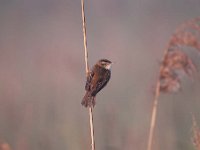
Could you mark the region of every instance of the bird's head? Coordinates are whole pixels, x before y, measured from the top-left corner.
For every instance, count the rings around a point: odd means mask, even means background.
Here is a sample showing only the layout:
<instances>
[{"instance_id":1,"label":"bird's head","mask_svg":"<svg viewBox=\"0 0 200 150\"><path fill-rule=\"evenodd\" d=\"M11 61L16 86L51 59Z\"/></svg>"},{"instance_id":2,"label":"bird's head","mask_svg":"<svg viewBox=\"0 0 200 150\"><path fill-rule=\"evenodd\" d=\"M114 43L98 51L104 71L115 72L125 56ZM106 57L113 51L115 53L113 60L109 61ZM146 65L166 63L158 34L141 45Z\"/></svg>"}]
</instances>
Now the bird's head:
<instances>
[{"instance_id":1,"label":"bird's head","mask_svg":"<svg viewBox=\"0 0 200 150\"><path fill-rule=\"evenodd\" d=\"M106 59L100 59L97 63L98 65L108 70L112 69L111 68L112 62Z\"/></svg>"}]
</instances>

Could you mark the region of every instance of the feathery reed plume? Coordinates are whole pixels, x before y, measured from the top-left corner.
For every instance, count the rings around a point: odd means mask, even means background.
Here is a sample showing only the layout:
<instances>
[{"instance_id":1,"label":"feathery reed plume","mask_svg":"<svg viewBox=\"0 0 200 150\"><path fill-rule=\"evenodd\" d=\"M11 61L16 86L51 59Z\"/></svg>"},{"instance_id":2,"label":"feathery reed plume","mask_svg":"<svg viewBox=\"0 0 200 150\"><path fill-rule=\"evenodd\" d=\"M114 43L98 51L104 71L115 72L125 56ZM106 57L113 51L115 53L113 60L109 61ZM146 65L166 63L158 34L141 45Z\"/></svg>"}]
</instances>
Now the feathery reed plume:
<instances>
[{"instance_id":1,"label":"feathery reed plume","mask_svg":"<svg viewBox=\"0 0 200 150\"><path fill-rule=\"evenodd\" d=\"M174 34L172 36L165 51L163 59L160 66L159 74L155 90L154 102L152 111L150 128L148 141L147 150L151 150L152 148L152 144L153 138L156 119L157 114L158 100L159 97L161 92L166 93L177 92L180 90L181 86L181 79L183 75L186 75L190 77L196 72L196 68L191 59L182 49L184 46L193 48L199 51L200 53L200 17L189 21L178 27Z\"/></svg>"},{"instance_id":2,"label":"feathery reed plume","mask_svg":"<svg viewBox=\"0 0 200 150\"><path fill-rule=\"evenodd\" d=\"M85 13L84 8L84 0L81 0L81 6L82 18L83 32L84 44L85 60L86 78L88 76L89 72L88 57L87 44L86 29ZM91 107L93 106L89 107L89 111L90 125L91 141L91 146L92 150L95 150L95 146L94 133L93 117L93 107Z\"/></svg>"},{"instance_id":3,"label":"feathery reed plume","mask_svg":"<svg viewBox=\"0 0 200 150\"><path fill-rule=\"evenodd\" d=\"M194 116L193 117L193 124L192 128L193 134L192 140L194 147L195 145L196 150L200 150L200 130L196 122L196 120Z\"/></svg>"}]
</instances>

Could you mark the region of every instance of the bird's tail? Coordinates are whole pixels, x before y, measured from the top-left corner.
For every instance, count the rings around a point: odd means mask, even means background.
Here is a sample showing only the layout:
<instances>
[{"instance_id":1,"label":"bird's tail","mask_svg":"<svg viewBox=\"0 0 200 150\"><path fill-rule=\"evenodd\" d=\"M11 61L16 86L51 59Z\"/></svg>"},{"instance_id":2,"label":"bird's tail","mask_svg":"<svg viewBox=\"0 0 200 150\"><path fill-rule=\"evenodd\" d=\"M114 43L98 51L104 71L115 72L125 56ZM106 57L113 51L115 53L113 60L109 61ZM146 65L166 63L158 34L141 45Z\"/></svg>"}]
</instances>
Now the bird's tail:
<instances>
[{"instance_id":1,"label":"bird's tail","mask_svg":"<svg viewBox=\"0 0 200 150\"><path fill-rule=\"evenodd\" d=\"M93 96L88 92L86 92L86 93L82 100L81 104L86 107L94 107L95 105L95 97Z\"/></svg>"}]
</instances>

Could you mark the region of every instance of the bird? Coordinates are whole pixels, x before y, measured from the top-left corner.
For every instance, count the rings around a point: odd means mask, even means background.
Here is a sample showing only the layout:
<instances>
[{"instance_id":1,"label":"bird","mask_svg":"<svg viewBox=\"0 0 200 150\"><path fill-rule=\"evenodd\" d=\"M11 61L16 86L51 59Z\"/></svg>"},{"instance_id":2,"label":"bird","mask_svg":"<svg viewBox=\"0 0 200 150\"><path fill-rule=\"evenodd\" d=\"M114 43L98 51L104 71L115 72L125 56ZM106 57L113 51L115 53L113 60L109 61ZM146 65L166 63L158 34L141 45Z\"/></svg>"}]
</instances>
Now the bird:
<instances>
[{"instance_id":1,"label":"bird","mask_svg":"<svg viewBox=\"0 0 200 150\"><path fill-rule=\"evenodd\" d=\"M81 104L86 107L94 107L96 103L95 100L96 94L100 91L106 86L110 79L111 75L111 68L112 62L110 60L106 59L100 59L92 68L89 72L87 76L85 87L86 92L85 95L82 100Z\"/></svg>"}]
</instances>

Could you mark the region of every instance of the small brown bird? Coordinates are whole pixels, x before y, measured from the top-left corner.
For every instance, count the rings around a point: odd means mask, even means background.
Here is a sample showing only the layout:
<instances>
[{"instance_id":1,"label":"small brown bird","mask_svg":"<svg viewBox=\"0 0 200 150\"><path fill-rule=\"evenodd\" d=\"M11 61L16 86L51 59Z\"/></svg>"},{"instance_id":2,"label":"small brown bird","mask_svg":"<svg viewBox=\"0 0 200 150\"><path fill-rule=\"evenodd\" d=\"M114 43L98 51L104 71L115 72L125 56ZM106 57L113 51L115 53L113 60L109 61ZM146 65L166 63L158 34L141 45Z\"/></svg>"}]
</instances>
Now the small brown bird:
<instances>
[{"instance_id":1,"label":"small brown bird","mask_svg":"<svg viewBox=\"0 0 200 150\"><path fill-rule=\"evenodd\" d=\"M98 92L103 88L105 87L109 80L111 76L111 66L112 62L106 59L101 59L94 65L92 69L89 73L87 77L87 79L85 87L86 93L82 100L81 104L86 107L90 107L95 106L95 97Z\"/></svg>"}]
</instances>

